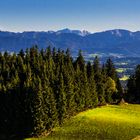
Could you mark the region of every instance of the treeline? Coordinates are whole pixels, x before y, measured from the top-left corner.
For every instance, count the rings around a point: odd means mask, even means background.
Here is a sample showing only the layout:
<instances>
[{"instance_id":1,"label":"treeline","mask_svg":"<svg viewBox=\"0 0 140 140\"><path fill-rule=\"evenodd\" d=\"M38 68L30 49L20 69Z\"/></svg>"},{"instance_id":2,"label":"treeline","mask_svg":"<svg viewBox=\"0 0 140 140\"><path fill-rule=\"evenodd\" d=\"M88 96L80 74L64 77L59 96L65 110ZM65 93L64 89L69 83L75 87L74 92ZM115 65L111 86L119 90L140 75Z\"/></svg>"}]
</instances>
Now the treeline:
<instances>
[{"instance_id":1,"label":"treeline","mask_svg":"<svg viewBox=\"0 0 140 140\"><path fill-rule=\"evenodd\" d=\"M125 97L126 100L131 103L135 103L140 104L140 66L139 64L136 68L135 73L132 75L130 77L128 81L127 86L128 90L127 88L127 93Z\"/></svg>"},{"instance_id":2,"label":"treeline","mask_svg":"<svg viewBox=\"0 0 140 140\"><path fill-rule=\"evenodd\" d=\"M114 103L120 100L122 91L121 85L114 66L112 61L109 58L106 63L101 66L97 57L91 62L86 63L80 51L76 60L73 60L68 49L65 52L59 49L57 51L54 47L52 50L49 46L46 50L40 50L35 46L25 51L21 50L18 54L8 54L6 51L4 54L0 53L0 135L5 134L6 136L23 135L36 135L40 134L45 131L49 131L57 125L61 125L64 121L64 119L69 117L81 111L101 105L108 103Z\"/></svg>"}]
</instances>

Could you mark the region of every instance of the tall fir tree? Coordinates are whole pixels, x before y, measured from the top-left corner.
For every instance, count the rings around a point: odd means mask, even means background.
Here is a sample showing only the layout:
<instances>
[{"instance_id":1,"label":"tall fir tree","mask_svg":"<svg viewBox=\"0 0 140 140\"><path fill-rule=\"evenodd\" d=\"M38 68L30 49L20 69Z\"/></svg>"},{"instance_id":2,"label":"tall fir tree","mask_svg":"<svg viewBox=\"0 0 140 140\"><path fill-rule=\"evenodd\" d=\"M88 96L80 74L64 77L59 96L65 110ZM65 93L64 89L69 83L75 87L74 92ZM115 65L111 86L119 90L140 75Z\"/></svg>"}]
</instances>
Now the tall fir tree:
<instances>
[{"instance_id":1,"label":"tall fir tree","mask_svg":"<svg viewBox=\"0 0 140 140\"><path fill-rule=\"evenodd\" d=\"M57 117L58 117L57 115L56 102L55 100L53 91L51 87L50 88L50 84L49 81L47 77L44 77L42 87L43 85L43 89L42 93L44 98L44 103L43 108L45 115L44 121L46 130L51 130L57 123L58 122Z\"/></svg>"},{"instance_id":2,"label":"tall fir tree","mask_svg":"<svg viewBox=\"0 0 140 140\"><path fill-rule=\"evenodd\" d=\"M58 87L60 87L56 90L59 90L57 92L57 96L58 100L57 98L57 104L58 116L59 124L61 125L63 122L66 116L66 104L67 100L66 102L66 96L64 84L64 81L62 73L60 73L59 76Z\"/></svg>"},{"instance_id":3,"label":"tall fir tree","mask_svg":"<svg viewBox=\"0 0 140 140\"><path fill-rule=\"evenodd\" d=\"M43 104L44 98L43 100L42 90L41 81L39 77L34 76L33 78L34 82L32 80L32 89L33 91L31 108L32 112L33 129L33 133L37 135L38 135L45 131L45 125L44 122L45 124L44 120L43 122L45 115L43 108Z\"/></svg>"},{"instance_id":4,"label":"tall fir tree","mask_svg":"<svg viewBox=\"0 0 140 140\"><path fill-rule=\"evenodd\" d=\"M96 107L98 104L98 97L97 92L96 85L94 77L94 71L92 66L91 65L87 65L87 74L89 82L89 89L91 93L92 105L92 107Z\"/></svg>"}]
</instances>

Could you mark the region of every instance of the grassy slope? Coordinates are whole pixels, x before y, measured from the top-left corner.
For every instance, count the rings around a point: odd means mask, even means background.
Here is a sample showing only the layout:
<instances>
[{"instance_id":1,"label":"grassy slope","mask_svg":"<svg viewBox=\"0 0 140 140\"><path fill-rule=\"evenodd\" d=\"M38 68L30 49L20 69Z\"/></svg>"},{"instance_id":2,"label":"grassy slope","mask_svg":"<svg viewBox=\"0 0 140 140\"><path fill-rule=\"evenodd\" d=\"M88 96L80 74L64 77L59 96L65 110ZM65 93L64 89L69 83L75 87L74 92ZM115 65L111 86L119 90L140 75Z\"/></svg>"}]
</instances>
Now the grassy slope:
<instances>
[{"instance_id":1,"label":"grassy slope","mask_svg":"<svg viewBox=\"0 0 140 140\"><path fill-rule=\"evenodd\" d=\"M125 81L129 79L129 76L128 75L124 75L121 79L120 77L120 81Z\"/></svg>"},{"instance_id":2,"label":"grassy slope","mask_svg":"<svg viewBox=\"0 0 140 140\"><path fill-rule=\"evenodd\" d=\"M63 127L59 127L54 129L54 131L51 136L47 137L42 140L86 140L84 139L91 140L131 140L131 139L136 137L136 136L140 135L140 105L124 105L120 106L110 105L109 106L105 106L103 107L90 110L80 113L76 116L72 118L64 123Z\"/></svg>"}]
</instances>

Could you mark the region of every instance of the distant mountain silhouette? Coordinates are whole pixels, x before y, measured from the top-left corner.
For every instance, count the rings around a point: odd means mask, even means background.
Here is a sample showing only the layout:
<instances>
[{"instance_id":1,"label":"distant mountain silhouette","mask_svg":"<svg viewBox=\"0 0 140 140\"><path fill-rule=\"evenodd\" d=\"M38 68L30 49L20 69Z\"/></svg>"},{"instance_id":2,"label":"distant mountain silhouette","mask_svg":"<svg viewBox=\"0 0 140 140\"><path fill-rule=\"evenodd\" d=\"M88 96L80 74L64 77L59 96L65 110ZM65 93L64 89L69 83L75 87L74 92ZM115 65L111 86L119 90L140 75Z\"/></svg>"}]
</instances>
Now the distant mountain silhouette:
<instances>
[{"instance_id":1,"label":"distant mountain silhouette","mask_svg":"<svg viewBox=\"0 0 140 140\"><path fill-rule=\"evenodd\" d=\"M126 56L135 57L140 56L140 31L134 32L133 32L126 30L118 29L95 33L90 33L87 31L72 30L68 29L65 29L57 31L39 32L26 32L18 33L10 32L0 31L0 51L5 51L16 52L20 50L20 49L24 49L32 47L33 45L37 45L41 48L45 48L49 46L50 45L53 47L61 48L63 49L70 48L73 53L77 52L80 49L85 51L88 53L102 53L105 55L110 55L112 54Z\"/></svg>"}]
</instances>

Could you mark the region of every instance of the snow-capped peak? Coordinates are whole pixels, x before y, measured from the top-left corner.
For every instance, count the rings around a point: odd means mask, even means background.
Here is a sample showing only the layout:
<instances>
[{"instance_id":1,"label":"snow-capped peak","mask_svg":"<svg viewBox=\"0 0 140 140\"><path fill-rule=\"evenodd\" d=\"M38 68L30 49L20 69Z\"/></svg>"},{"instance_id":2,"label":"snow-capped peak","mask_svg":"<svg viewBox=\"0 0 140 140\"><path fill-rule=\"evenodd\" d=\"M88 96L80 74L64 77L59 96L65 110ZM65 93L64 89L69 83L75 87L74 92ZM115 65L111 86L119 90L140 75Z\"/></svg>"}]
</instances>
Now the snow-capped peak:
<instances>
[{"instance_id":1,"label":"snow-capped peak","mask_svg":"<svg viewBox=\"0 0 140 140\"><path fill-rule=\"evenodd\" d=\"M114 29L116 30L111 30L111 34L119 37L122 37L121 31L118 29Z\"/></svg>"},{"instance_id":2,"label":"snow-capped peak","mask_svg":"<svg viewBox=\"0 0 140 140\"><path fill-rule=\"evenodd\" d=\"M116 35L120 37L122 36L121 32L118 30L116 30Z\"/></svg>"},{"instance_id":3,"label":"snow-capped peak","mask_svg":"<svg viewBox=\"0 0 140 140\"><path fill-rule=\"evenodd\" d=\"M72 30L67 28L65 29L59 30L55 33L59 34L66 33L71 33L76 34L81 36L85 36L90 34L91 33L85 30L82 31L78 30Z\"/></svg>"}]
</instances>

